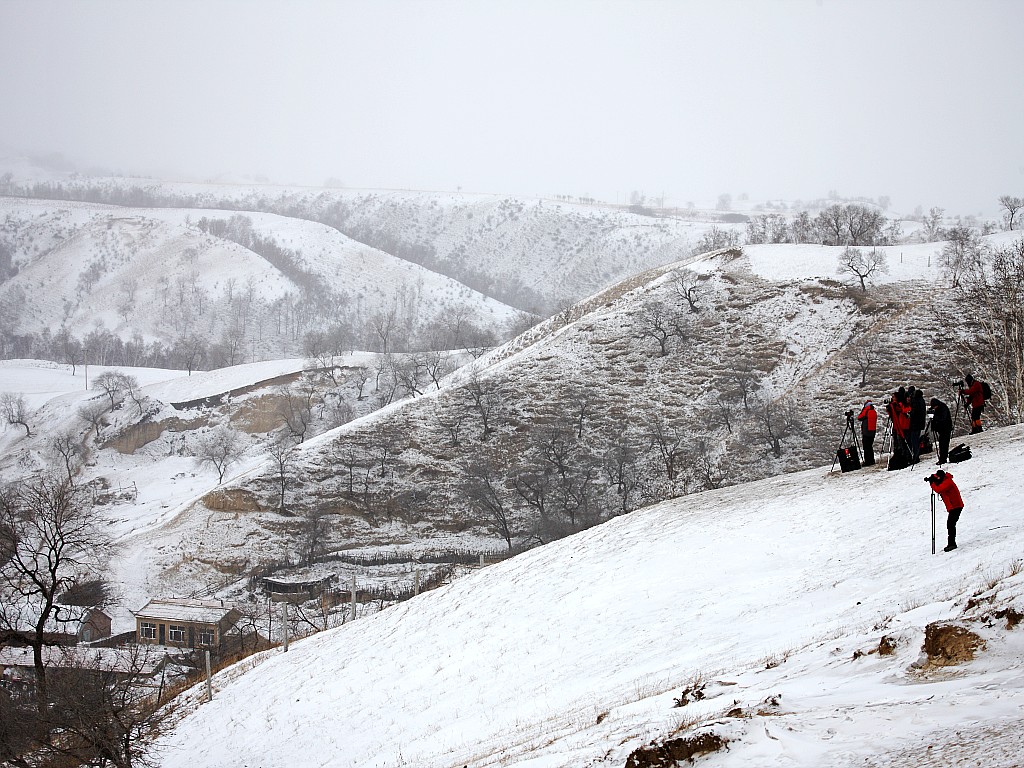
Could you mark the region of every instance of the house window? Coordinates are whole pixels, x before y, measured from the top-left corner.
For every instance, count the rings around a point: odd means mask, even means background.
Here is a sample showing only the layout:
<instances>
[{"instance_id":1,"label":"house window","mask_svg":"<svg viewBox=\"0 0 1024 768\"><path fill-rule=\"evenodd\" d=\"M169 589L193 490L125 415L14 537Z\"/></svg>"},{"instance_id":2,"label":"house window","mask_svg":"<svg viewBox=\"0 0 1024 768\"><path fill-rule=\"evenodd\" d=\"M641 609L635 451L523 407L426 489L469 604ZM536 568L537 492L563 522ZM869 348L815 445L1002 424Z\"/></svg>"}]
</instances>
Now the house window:
<instances>
[{"instance_id":1,"label":"house window","mask_svg":"<svg viewBox=\"0 0 1024 768\"><path fill-rule=\"evenodd\" d=\"M140 637L147 639L156 639L156 627L155 623L141 622Z\"/></svg>"},{"instance_id":2,"label":"house window","mask_svg":"<svg viewBox=\"0 0 1024 768\"><path fill-rule=\"evenodd\" d=\"M211 629L200 629L198 632L198 643L201 645L212 646L214 643L214 631Z\"/></svg>"},{"instance_id":3,"label":"house window","mask_svg":"<svg viewBox=\"0 0 1024 768\"><path fill-rule=\"evenodd\" d=\"M168 638L169 642L185 642L186 627L175 625L169 625L168 632Z\"/></svg>"}]
</instances>

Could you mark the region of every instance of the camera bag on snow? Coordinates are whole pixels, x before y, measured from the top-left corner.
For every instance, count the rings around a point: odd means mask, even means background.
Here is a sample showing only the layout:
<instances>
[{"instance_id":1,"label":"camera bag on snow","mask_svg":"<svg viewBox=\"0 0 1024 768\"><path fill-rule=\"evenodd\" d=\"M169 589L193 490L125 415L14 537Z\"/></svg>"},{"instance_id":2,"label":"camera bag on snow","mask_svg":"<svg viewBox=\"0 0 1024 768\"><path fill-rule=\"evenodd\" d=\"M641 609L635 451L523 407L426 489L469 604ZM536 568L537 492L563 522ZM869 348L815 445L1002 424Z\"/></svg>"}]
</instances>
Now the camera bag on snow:
<instances>
[{"instance_id":1,"label":"camera bag on snow","mask_svg":"<svg viewBox=\"0 0 1024 768\"><path fill-rule=\"evenodd\" d=\"M892 454L888 460L887 467L888 471L900 470L910 466L910 462L909 457L904 453L899 452Z\"/></svg>"},{"instance_id":2,"label":"camera bag on snow","mask_svg":"<svg viewBox=\"0 0 1024 768\"><path fill-rule=\"evenodd\" d=\"M970 447L962 443L949 450L948 455L948 460L951 462L957 463L968 460L972 458Z\"/></svg>"}]
</instances>

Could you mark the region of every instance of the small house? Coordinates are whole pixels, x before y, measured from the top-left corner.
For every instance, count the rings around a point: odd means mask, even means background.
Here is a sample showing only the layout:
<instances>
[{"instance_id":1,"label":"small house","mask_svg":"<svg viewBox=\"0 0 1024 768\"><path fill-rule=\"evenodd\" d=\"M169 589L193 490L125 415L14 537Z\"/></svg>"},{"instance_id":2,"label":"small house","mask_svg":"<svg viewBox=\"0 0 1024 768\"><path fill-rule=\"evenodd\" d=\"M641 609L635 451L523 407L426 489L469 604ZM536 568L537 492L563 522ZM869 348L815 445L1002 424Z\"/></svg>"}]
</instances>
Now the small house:
<instances>
[{"instance_id":1,"label":"small house","mask_svg":"<svg viewBox=\"0 0 1024 768\"><path fill-rule=\"evenodd\" d=\"M108 676L144 684L163 670L167 660L166 654L155 649L122 648L87 648L83 646L43 646L42 651L42 660L49 673L60 674L70 671ZM14 693L31 693L35 688L35 673L33 649L29 647L0 647L0 687Z\"/></svg>"},{"instance_id":2,"label":"small house","mask_svg":"<svg viewBox=\"0 0 1024 768\"><path fill-rule=\"evenodd\" d=\"M142 609L135 613L137 629L136 634L138 643L190 648L216 649L222 645L225 635L237 622L240 617L239 611L219 600L208 600L167 598L150 600Z\"/></svg>"},{"instance_id":3,"label":"small house","mask_svg":"<svg viewBox=\"0 0 1024 768\"><path fill-rule=\"evenodd\" d=\"M111 637L112 629L112 620L110 616L100 609L92 608L86 611L78 625L76 635L77 643L88 643Z\"/></svg>"}]
</instances>

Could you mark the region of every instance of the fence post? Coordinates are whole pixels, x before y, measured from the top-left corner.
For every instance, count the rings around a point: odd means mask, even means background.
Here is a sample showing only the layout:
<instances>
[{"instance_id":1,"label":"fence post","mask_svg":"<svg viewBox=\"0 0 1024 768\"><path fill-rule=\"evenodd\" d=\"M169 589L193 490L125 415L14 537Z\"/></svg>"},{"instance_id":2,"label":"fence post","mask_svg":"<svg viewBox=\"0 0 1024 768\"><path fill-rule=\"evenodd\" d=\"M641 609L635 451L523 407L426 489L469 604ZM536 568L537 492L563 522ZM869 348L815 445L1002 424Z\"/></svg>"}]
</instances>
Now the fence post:
<instances>
[{"instance_id":1,"label":"fence post","mask_svg":"<svg viewBox=\"0 0 1024 768\"><path fill-rule=\"evenodd\" d=\"M420 592L420 571L418 566L415 571L415 580L414 595L418 595Z\"/></svg>"},{"instance_id":2,"label":"fence post","mask_svg":"<svg viewBox=\"0 0 1024 768\"><path fill-rule=\"evenodd\" d=\"M212 701L212 685L211 662L210 650L206 649L205 654L206 682L207 702Z\"/></svg>"},{"instance_id":3,"label":"fence post","mask_svg":"<svg viewBox=\"0 0 1024 768\"><path fill-rule=\"evenodd\" d=\"M479 559L479 563L482 568L485 564L485 557L484 553L480 553Z\"/></svg>"},{"instance_id":4,"label":"fence post","mask_svg":"<svg viewBox=\"0 0 1024 768\"><path fill-rule=\"evenodd\" d=\"M356 619L356 577L354 573L352 577L351 590L351 619L354 620Z\"/></svg>"},{"instance_id":5,"label":"fence post","mask_svg":"<svg viewBox=\"0 0 1024 768\"><path fill-rule=\"evenodd\" d=\"M281 603L283 643L283 652L287 652L289 643L289 632L287 603L286 601Z\"/></svg>"}]
</instances>

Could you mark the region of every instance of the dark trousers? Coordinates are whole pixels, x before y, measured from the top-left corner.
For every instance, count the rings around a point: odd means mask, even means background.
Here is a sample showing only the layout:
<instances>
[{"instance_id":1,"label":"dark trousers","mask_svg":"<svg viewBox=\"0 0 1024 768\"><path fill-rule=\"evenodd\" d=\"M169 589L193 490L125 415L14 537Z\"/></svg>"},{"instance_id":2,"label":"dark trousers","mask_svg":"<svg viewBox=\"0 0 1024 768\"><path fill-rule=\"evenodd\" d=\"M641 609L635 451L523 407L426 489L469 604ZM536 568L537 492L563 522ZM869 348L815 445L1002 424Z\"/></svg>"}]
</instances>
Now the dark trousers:
<instances>
[{"instance_id":1,"label":"dark trousers","mask_svg":"<svg viewBox=\"0 0 1024 768\"><path fill-rule=\"evenodd\" d=\"M921 433L921 430L917 429L910 429L908 432L908 442L910 453L912 463L918 463L920 455Z\"/></svg>"},{"instance_id":2,"label":"dark trousers","mask_svg":"<svg viewBox=\"0 0 1024 768\"><path fill-rule=\"evenodd\" d=\"M863 464L865 466L872 466L875 462L873 450L873 443L875 436L875 431L870 431L866 429L862 429L862 435L864 459Z\"/></svg>"},{"instance_id":3,"label":"dark trousers","mask_svg":"<svg viewBox=\"0 0 1024 768\"><path fill-rule=\"evenodd\" d=\"M947 522L947 532L948 540L947 545L951 547L956 545L956 526L963 508L959 507L948 511Z\"/></svg>"},{"instance_id":4,"label":"dark trousers","mask_svg":"<svg viewBox=\"0 0 1024 768\"><path fill-rule=\"evenodd\" d=\"M948 460L948 455L951 438L951 432L936 432L938 460L938 464L945 464Z\"/></svg>"},{"instance_id":5,"label":"dark trousers","mask_svg":"<svg viewBox=\"0 0 1024 768\"><path fill-rule=\"evenodd\" d=\"M893 431L893 453L903 455L909 462L912 458L907 440L906 434L903 431Z\"/></svg>"}]
</instances>

